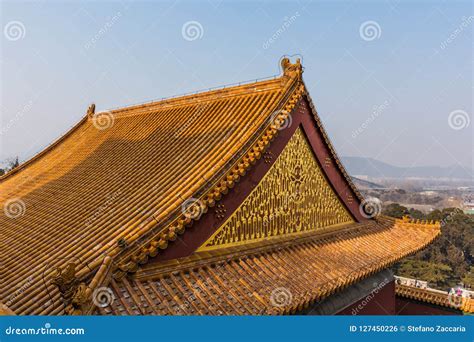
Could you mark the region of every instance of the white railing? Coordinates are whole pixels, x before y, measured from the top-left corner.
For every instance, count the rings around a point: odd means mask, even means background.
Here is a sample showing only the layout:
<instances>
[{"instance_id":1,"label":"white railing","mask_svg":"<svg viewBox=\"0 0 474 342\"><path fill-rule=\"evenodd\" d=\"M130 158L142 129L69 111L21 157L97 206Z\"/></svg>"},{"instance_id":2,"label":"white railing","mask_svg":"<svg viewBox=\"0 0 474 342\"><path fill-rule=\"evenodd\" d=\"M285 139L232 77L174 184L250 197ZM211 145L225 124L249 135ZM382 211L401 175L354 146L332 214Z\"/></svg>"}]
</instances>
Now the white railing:
<instances>
[{"instance_id":1,"label":"white railing","mask_svg":"<svg viewBox=\"0 0 474 342\"><path fill-rule=\"evenodd\" d=\"M398 276L394 276L396 285L401 285L413 287L422 289L426 289L433 292L443 293L454 296L474 299L474 291L470 290L464 288L459 286L452 288L448 291L444 291L432 288L430 288L428 282L426 281L410 278Z\"/></svg>"},{"instance_id":2,"label":"white railing","mask_svg":"<svg viewBox=\"0 0 474 342\"><path fill-rule=\"evenodd\" d=\"M395 276L395 280L396 284L420 288L424 289L428 288L428 283L429 282L416 279L409 278L397 276Z\"/></svg>"}]
</instances>

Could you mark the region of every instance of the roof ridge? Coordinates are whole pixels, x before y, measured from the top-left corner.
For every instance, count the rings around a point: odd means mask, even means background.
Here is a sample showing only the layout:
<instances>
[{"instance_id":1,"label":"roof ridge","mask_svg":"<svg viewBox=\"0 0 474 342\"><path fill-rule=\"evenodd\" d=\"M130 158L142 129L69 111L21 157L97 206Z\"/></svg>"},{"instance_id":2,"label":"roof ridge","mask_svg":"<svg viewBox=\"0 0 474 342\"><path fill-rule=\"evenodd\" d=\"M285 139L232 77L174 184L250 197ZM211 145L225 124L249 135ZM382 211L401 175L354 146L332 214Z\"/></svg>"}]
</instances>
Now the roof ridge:
<instances>
[{"instance_id":1,"label":"roof ridge","mask_svg":"<svg viewBox=\"0 0 474 342\"><path fill-rule=\"evenodd\" d=\"M15 315L15 312L14 312L6 305L1 302L0 303L0 316L5 315Z\"/></svg>"},{"instance_id":2,"label":"roof ridge","mask_svg":"<svg viewBox=\"0 0 474 342\"><path fill-rule=\"evenodd\" d=\"M196 94L192 94L168 98L157 101L147 102L140 104L103 111L96 114L99 115L102 113L110 113L116 118L120 118L144 114L146 114L155 109L169 108L203 102L213 101L217 99L221 99L249 94L256 92L262 92L282 88L282 85L277 82L282 82L282 78L275 78L275 79L248 84L203 92ZM263 86L268 84L268 88ZM262 87L261 89L257 89L257 87Z\"/></svg>"},{"instance_id":3,"label":"roof ridge","mask_svg":"<svg viewBox=\"0 0 474 342\"><path fill-rule=\"evenodd\" d=\"M224 85L201 89L184 93L144 101L128 105L110 108L105 111L114 112L118 112L124 110L128 110L148 105L157 104L165 102L177 100L185 98L193 98L212 93L217 93L224 90L231 90L240 87L248 87L259 84L271 82L281 78L282 75L276 75L270 76L257 79L227 84Z\"/></svg>"},{"instance_id":4,"label":"roof ridge","mask_svg":"<svg viewBox=\"0 0 474 342\"><path fill-rule=\"evenodd\" d=\"M296 74L297 76L301 77L303 71L303 67L301 63L301 59L297 58L296 62L292 64L289 58L284 56L280 61L280 73L275 75L238 82L212 87L170 96L137 103L120 107L110 108L105 112L118 112L124 110L129 110L147 105L158 104L169 101L188 98L194 98L203 95L221 92L224 90L230 90L242 87L249 87L253 85L272 82L280 79L284 79L288 80Z\"/></svg>"},{"instance_id":5,"label":"roof ridge","mask_svg":"<svg viewBox=\"0 0 474 342\"><path fill-rule=\"evenodd\" d=\"M177 259L171 259L163 262L157 272L156 265L151 267L156 273L169 273L172 269L176 270L176 267L183 268L199 260L203 264L214 264L226 260L232 260L259 254L271 253L276 250L295 247L311 242L320 241L327 241L339 238L349 239L350 234L360 235L361 236L381 230L392 229L396 225L402 225L407 223L407 222L386 216L380 215L380 219L361 222L344 223L338 224L318 229L314 231L308 231L299 236L281 236L277 238L277 242L269 243L266 241L254 242L249 244L247 249L243 250L239 248L229 247L224 251L220 250L203 251L184 257ZM429 230L430 228L439 229L440 225L427 225L414 222L408 222L409 228L425 228ZM148 277L147 268L143 268L135 274L136 278Z\"/></svg>"}]
</instances>

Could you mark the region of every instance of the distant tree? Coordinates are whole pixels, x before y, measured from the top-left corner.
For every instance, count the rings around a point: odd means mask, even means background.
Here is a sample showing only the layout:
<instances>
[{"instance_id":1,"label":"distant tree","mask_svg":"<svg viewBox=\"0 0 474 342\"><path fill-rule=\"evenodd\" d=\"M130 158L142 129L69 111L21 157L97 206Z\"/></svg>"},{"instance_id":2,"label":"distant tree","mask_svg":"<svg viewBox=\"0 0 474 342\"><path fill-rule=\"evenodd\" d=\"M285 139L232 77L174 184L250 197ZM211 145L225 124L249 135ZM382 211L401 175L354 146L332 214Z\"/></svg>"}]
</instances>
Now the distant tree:
<instances>
[{"instance_id":1,"label":"distant tree","mask_svg":"<svg viewBox=\"0 0 474 342\"><path fill-rule=\"evenodd\" d=\"M17 157L13 159L12 159L9 164L9 170L12 170L19 166L19 158Z\"/></svg>"},{"instance_id":2,"label":"distant tree","mask_svg":"<svg viewBox=\"0 0 474 342\"><path fill-rule=\"evenodd\" d=\"M385 206L382 213L385 215L390 216L396 218L402 218L403 216L408 214L408 209L405 207L397 203L392 203L386 206Z\"/></svg>"},{"instance_id":3,"label":"distant tree","mask_svg":"<svg viewBox=\"0 0 474 342\"><path fill-rule=\"evenodd\" d=\"M462 283L463 283L465 287L473 289L474 287L474 268L472 265L470 268L470 271L466 273L462 279Z\"/></svg>"},{"instance_id":4,"label":"distant tree","mask_svg":"<svg viewBox=\"0 0 474 342\"><path fill-rule=\"evenodd\" d=\"M429 220L442 221L443 219L443 215L441 211L437 209L435 209L428 214L426 218Z\"/></svg>"},{"instance_id":5,"label":"distant tree","mask_svg":"<svg viewBox=\"0 0 474 342\"><path fill-rule=\"evenodd\" d=\"M408 214L411 218L416 219L425 219L425 214L422 212L418 210L411 208L408 210Z\"/></svg>"},{"instance_id":6,"label":"distant tree","mask_svg":"<svg viewBox=\"0 0 474 342\"><path fill-rule=\"evenodd\" d=\"M17 157L13 158L10 158L6 160L5 161L6 166L4 169L0 169L0 175L2 175L18 167L19 165L19 158Z\"/></svg>"},{"instance_id":7,"label":"distant tree","mask_svg":"<svg viewBox=\"0 0 474 342\"><path fill-rule=\"evenodd\" d=\"M468 284L472 284L474 261L474 216L465 214L458 208L446 208L442 210L435 210L426 215L411 210L407 212L412 216L422 219L439 221L441 225L441 234L433 243L410 258L403 259L400 263L394 266L394 272L408 277L431 281L431 286L443 288L444 290L446 286L455 286L462 282ZM405 207L395 204L386 207L385 213L398 218L404 211ZM451 271L447 272L445 266L449 267ZM421 270L424 266L427 270Z\"/></svg>"},{"instance_id":8,"label":"distant tree","mask_svg":"<svg viewBox=\"0 0 474 342\"><path fill-rule=\"evenodd\" d=\"M469 266L466 261L463 250L453 244L449 244L447 247L446 252L445 262L456 267L453 267L453 272L452 276L460 280L466 272L467 273L469 269Z\"/></svg>"},{"instance_id":9,"label":"distant tree","mask_svg":"<svg viewBox=\"0 0 474 342\"><path fill-rule=\"evenodd\" d=\"M432 286L440 288L446 288L452 286L449 281L451 275L452 269L449 265L419 260L412 258L408 258L395 269L398 275L417 279L427 281Z\"/></svg>"}]
</instances>

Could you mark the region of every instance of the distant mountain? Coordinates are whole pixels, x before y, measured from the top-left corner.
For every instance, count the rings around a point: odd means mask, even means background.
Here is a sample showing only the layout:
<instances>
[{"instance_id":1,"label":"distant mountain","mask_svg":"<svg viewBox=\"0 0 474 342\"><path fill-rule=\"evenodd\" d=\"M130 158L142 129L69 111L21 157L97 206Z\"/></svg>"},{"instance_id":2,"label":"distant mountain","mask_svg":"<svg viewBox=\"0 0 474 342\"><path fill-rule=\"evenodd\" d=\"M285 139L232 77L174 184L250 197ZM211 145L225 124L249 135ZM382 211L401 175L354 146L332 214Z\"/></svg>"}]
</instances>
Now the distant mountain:
<instances>
[{"instance_id":1,"label":"distant mountain","mask_svg":"<svg viewBox=\"0 0 474 342\"><path fill-rule=\"evenodd\" d=\"M358 157L342 157L341 159L349 174L353 176L367 176L373 178L406 178L410 177L423 178L439 178L474 179L474 171L471 169L464 168L458 165L454 165L449 167L430 166L414 167L399 167L388 164L372 158Z\"/></svg>"}]
</instances>

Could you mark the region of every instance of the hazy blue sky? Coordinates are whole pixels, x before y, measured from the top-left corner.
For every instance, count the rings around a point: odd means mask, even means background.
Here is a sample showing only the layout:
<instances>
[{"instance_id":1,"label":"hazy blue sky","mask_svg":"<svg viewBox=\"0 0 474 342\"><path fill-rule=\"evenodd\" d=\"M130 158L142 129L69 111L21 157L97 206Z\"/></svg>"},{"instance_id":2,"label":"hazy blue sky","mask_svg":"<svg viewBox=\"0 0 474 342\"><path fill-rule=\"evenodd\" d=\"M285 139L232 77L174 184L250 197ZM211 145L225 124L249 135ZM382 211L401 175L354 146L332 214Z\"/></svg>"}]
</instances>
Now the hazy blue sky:
<instances>
[{"instance_id":1,"label":"hazy blue sky","mask_svg":"<svg viewBox=\"0 0 474 342\"><path fill-rule=\"evenodd\" d=\"M441 165L459 164L472 167L473 157L472 76L473 20L472 1L374 1L370 2L316 1L256 1L166 1L131 2L77 1L1 2L2 33L1 42L1 103L0 160L17 155L24 160L38 152L66 131L84 115L89 104L95 101L98 111L215 86L278 74L281 55L303 55L304 78L323 121L340 155L371 157L400 166ZM183 25L193 21L190 30L183 33Z\"/></svg>"}]
</instances>

